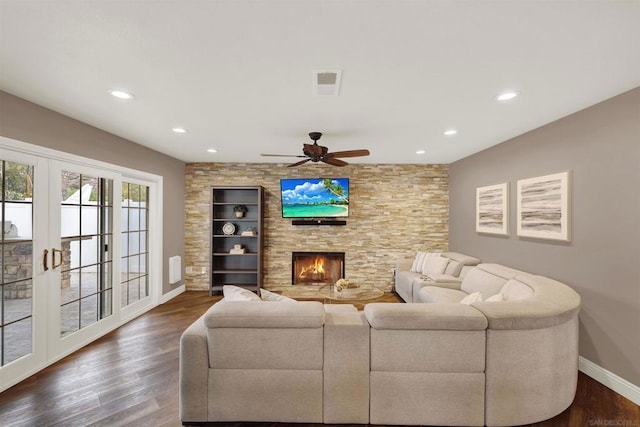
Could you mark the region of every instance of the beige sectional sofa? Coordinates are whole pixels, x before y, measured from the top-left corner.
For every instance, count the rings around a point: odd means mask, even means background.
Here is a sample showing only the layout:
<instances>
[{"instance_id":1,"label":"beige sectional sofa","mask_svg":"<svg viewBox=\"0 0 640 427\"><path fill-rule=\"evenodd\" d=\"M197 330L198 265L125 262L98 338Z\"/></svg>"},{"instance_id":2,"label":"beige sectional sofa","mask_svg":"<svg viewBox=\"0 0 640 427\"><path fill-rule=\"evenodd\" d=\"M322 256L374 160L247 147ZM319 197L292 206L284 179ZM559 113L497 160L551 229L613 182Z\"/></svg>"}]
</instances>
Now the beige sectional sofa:
<instances>
[{"instance_id":1,"label":"beige sectional sofa","mask_svg":"<svg viewBox=\"0 0 640 427\"><path fill-rule=\"evenodd\" d=\"M180 409L182 422L233 421L425 425L508 426L534 423L556 416L572 403L577 381L579 295L562 283L495 264L480 264L467 272L458 289L429 285L419 288L418 296L425 304L371 303L361 313L346 305L324 305L314 302L219 302L186 330L181 339L180 368ZM481 292L485 300L493 296L498 301L478 301L469 305L458 302L473 292Z\"/></svg>"},{"instance_id":2,"label":"beige sectional sofa","mask_svg":"<svg viewBox=\"0 0 640 427\"><path fill-rule=\"evenodd\" d=\"M395 290L400 297L406 302L416 302L417 296L420 290L425 286L434 285L442 287L450 287L459 289L461 281L465 276L467 272L480 263L478 258L466 255L456 252L443 252L445 253L435 255L439 258L445 258L444 263L439 264L440 269L435 272L422 272L423 263L422 261L416 265L416 257L401 259L396 263L395 272Z\"/></svg>"}]
</instances>

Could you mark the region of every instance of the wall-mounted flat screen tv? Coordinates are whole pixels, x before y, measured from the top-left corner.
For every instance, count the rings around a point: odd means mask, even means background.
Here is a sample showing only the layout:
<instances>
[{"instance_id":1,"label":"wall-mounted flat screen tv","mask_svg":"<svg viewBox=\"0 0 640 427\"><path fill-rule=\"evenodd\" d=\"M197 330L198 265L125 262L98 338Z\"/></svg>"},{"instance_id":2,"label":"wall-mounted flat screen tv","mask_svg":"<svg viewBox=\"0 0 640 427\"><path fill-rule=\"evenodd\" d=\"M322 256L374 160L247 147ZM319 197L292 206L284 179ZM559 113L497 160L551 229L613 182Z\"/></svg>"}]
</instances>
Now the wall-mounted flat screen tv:
<instances>
[{"instance_id":1,"label":"wall-mounted flat screen tv","mask_svg":"<svg viewBox=\"0 0 640 427\"><path fill-rule=\"evenodd\" d=\"M349 178L302 178L298 179L288 178L280 180L281 188L282 218L314 218L349 217Z\"/></svg>"}]
</instances>

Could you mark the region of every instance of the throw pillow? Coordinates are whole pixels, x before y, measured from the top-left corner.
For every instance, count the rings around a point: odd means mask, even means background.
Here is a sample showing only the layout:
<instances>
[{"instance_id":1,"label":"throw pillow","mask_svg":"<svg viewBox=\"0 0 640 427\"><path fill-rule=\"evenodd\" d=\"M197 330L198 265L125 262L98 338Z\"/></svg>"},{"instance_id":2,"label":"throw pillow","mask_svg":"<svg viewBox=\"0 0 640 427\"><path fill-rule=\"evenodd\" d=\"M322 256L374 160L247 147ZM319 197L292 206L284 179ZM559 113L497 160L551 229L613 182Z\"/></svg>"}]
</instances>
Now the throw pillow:
<instances>
[{"instance_id":1,"label":"throw pillow","mask_svg":"<svg viewBox=\"0 0 640 427\"><path fill-rule=\"evenodd\" d=\"M425 258L422 268L422 274L429 275L439 274L443 274L449 262L449 258L439 256L435 255L430 255Z\"/></svg>"},{"instance_id":2,"label":"throw pillow","mask_svg":"<svg viewBox=\"0 0 640 427\"><path fill-rule=\"evenodd\" d=\"M450 259L448 264L444 272L444 274L449 275L454 277L458 277L459 276L463 266L463 264L459 262L452 259Z\"/></svg>"},{"instance_id":3,"label":"throw pillow","mask_svg":"<svg viewBox=\"0 0 640 427\"><path fill-rule=\"evenodd\" d=\"M415 259L410 270L412 272L422 273L422 265L424 261L424 259L427 254L428 253L424 252L418 251Z\"/></svg>"},{"instance_id":4,"label":"throw pillow","mask_svg":"<svg viewBox=\"0 0 640 427\"><path fill-rule=\"evenodd\" d=\"M493 295L485 300L486 302L490 302L505 301L504 295L500 293Z\"/></svg>"},{"instance_id":5,"label":"throw pillow","mask_svg":"<svg viewBox=\"0 0 640 427\"><path fill-rule=\"evenodd\" d=\"M476 302L481 302L483 301L482 294L479 292L474 292L464 297L460 302L461 304L465 304L470 305Z\"/></svg>"},{"instance_id":6,"label":"throw pillow","mask_svg":"<svg viewBox=\"0 0 640 427\"><path fill-rule=\"evenodd\" d=\"M260 289L260 294L262 301L289 301L296 302L296 300L264 289Z\"/></svg>"},{"instance_id":7,"label":"throw pillow","mask_svg":"<svg viewBox=\"0 0 640 427\"><path fill-rule=\"evenodd\" d=\"M261 301L260 297L254 293L244 288L238 286L230 285L223 285L223 294L226 301Z\"/></svg>"}]
</instances>

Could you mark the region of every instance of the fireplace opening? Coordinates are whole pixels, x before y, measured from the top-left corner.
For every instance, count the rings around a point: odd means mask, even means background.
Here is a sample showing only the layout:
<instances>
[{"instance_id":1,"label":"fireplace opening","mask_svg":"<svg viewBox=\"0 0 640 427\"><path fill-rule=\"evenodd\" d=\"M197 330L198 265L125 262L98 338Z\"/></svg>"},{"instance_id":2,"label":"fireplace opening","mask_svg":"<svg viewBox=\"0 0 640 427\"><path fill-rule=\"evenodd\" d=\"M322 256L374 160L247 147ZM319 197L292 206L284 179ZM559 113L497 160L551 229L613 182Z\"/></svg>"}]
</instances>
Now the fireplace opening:
<instances>
[{"instance_id":1,"label":"fireplace opening","mask_svg":"<svg viewBox=\"0 0 640 427\"><path fill-rule=\"evenodd\" d=\"M292 252L292 285L322 285L333 284L341 278L344 278L345 270L345 252Z\"/></svg>"}]
</instances>

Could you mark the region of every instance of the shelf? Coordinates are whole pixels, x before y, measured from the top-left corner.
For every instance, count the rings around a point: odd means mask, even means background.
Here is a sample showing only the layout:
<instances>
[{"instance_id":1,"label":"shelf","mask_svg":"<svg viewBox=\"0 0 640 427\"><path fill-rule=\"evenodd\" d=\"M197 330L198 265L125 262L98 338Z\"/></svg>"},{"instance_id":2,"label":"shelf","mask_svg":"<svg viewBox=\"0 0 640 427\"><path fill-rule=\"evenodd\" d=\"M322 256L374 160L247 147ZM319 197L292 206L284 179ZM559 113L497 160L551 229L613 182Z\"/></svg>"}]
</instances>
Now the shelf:
<instances>
[{"instance_id":1,"label":"shelf","mask_svg":"<svg viewBox=\"0 0 640 427\"><path fill-rule=\"evenodd\" d=\"M214 234L213 237L218 238L237 238L241 237L246 238L256 238L259 236L257 235L253 235L253 236L237 234L231 235L227 235L221 234L223 235L218 234Z\"/></svg>"},{"instance_id":2,"label":"shelf","mask_svg":"<svg viewBox=\"0 0 640 427\"><path fill-rule=\"evenodd\" d=\"M258 270L213 270L213 274L257 274Z\"/></svg>"},{"instance_id":3,"label":"shelf","mask_svg":"<svg viewBox=\"0 0 640 427\"><path fill-rule=\"evenodd\" d=\"M218 221L223 222L221 221L228 222L233 222L231 221L240 222L244 222L251 221L255 222L259 220L256 218L245 218L247 217L241 218L237 218L233 217L235 218L213 218L213 221Z\"/></svg>"},{"instance_id":4,"label":"shelf","mask_svg":"<svg viewBox=\"0 0 640 427\"><path fill-rule=\"evenodd\" d=\"M240 204L250 206L257 206L258 204L259 203L241 202L214 202L211 204L216 205L235 205L233 206Z\"/></svg>"},{"instance_id":5,"label":"shelf","mask_svg":"<svg viewBox=\"0 0 640 427\"><path fill-rule=\"evenodd\" d=\"M224 253L213 253L214 256L256 256L258 255L257 253L253 253L235 254L228 253L222 252Z\"/></svg>"}]
</instances>

